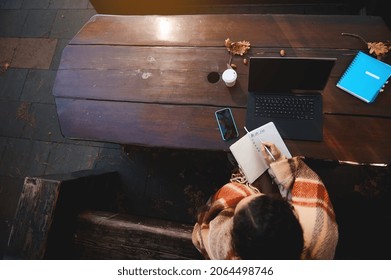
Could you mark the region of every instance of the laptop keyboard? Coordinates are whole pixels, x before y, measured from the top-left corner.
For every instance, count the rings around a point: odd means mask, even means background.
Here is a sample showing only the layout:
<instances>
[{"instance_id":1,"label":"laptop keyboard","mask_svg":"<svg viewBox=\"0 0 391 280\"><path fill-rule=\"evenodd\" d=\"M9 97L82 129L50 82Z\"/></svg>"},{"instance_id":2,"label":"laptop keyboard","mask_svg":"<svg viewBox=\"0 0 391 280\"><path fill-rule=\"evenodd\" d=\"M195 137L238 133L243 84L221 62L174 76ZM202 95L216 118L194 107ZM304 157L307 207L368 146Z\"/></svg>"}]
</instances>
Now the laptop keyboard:
<instances>
[{"instance_id":1,"label":"laptop keyboard","mask_svg":"<svg viewBox=\"0 0 391 280\"><path fill-rule=\"evenodd\" d=\"M299 96L269 96L255 95L255 116L258 117L281 118L296 119L309 120L314 119L314 101L311 97Z\"/></svg>"}]
</instances>

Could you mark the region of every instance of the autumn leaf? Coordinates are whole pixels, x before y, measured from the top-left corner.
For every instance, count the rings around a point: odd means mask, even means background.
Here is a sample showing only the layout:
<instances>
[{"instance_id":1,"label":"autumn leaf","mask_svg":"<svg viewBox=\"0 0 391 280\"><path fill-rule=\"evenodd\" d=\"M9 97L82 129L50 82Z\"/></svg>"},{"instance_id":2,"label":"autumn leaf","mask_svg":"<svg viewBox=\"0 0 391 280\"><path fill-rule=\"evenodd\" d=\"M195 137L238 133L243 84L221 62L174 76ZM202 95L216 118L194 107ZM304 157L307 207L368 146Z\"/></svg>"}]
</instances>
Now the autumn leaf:
<instances>
[{"instance_id":1,"label":"autumn leaf","mask_svg":"<svg viewBox=\"0 0 391 280\"><path fill-rule=\"evenodd\" d=\"M229 52L233 55L241 55L246 54L248 50L249 50L251 45L249 41L246 41L232 42L228 37L225 41L225 46Z\"/></svg>"},{"instance_id":2,"label":"autumn leaf","mask_svg":"<svg viewBox=\"0 0 391 280\"><path fill-rule=\"evenodd\" d=\"M372 54L374 53L377 57L383 56L388 53L389 49L389 46L388 46L382 42L368 42L367 46L368 44L369 53Z\"/></svg>"},{"instance_id":3,"label":"autumn leaf","mask_svg":"<svg viewBox=\"0 0 391 280\"><path fill-rule=\"evenodd\" d=\"M232 42L228 37L225 41L225 46L230 53L231 50L231 44Z\"/></svg>"}]
</instances>

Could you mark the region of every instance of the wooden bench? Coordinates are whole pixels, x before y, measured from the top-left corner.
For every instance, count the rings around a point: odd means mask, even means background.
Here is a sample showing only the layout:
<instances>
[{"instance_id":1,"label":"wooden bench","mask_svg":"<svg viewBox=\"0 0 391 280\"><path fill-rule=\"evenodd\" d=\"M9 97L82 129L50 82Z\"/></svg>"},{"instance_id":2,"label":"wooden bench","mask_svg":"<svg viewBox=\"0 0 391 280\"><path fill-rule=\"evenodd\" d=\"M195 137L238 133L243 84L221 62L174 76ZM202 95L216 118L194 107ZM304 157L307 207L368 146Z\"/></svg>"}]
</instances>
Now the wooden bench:
<instances>
[{"instance_id":1,"label":"wooden bench","mask_svg":"<svg viewBox=\"0 0 391 280\"><path fill-rule=\"evenodd\" d=\"M168 221L126 215L118 213L118 174L114 172L85 171L64 175L45 176L40 178L26 177L18 205L5 256L8 259L198 259L202 257L192 244L191 237L192 226Z\"/></svg>"},{"instance_id":2,"label":"wooden bench","mask_svg":"<svg viewBox=\"0 0 391 280\"><path fill-rule=\"evenodd\" d=\"M179 223L157 219L109 212L95 211L85 211L78 216L77 226L74 237L75 255L76 259L138 259L142 260L155 259L202 259L201 255L195 248L191 241L192 225Z\"/></svg>"},{"instance_id":3,"label":"wooden bench","mask_svg":"<svg viewBox=\"0 0 391 280\"><path fill-rule=\"evenodd\" d=\"M65 175L56 175L37 178L27 177L20 198L10 236L5 258L12 259L187 259L198 259L203 258L191 243L192 222L182 223L133 215L129 212L121 211L121 191L118 187L121 179L116 172L84 171ZM343 164L336 161L326 161L306 158L306 162L321 177L328 189L336 214L339 230L339 239L335 259L390 259L391 246L389 225L391 221L390 213L391 197L390 179L391 167L378 167L361 165Z\"/></svg>"}]
</instances>

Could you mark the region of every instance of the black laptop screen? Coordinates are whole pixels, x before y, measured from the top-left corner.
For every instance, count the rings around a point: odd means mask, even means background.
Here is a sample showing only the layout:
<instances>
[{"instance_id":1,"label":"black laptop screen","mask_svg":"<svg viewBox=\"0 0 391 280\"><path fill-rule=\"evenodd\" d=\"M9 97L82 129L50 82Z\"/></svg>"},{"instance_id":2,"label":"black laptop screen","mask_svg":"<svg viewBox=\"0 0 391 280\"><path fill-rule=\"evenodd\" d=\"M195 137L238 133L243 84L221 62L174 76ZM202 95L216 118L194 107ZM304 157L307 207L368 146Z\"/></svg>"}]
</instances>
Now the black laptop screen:
<instances>
[{"instance_id":1,"label":"black laptop screen","mask_svg":"<svg viewBox=\"0 0 391 280\"><path fill-rule=\"evenodd\" d=\"M265 57L250 57L249 74L249 79L248 90L254 92L288 92L294 90L311 90L320 91L324 89L336 59L332 58L309 58Z\"/></svg>"}]
</instances>

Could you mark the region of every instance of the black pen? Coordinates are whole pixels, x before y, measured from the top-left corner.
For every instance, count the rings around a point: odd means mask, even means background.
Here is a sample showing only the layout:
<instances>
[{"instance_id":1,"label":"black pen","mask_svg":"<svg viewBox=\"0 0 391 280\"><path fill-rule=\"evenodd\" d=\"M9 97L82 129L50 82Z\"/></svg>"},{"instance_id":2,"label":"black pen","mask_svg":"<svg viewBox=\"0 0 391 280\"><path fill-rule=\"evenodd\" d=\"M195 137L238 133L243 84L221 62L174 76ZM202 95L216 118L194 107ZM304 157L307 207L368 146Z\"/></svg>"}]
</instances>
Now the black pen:
<instances>
[{"instance_id":1,"label":"black pen","mask_svg":"<svg viewBox=\"0 0 391 280\"><path fill-rule=\"evenodd\" d=\"M274 162L275 160L275 158L268 147L261 141L261 143L264 147L266 151L272 159ZM245 126L244 127L245 130L248 134L249 132Z\"/></svg>"}]
</instances>

